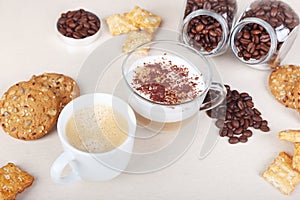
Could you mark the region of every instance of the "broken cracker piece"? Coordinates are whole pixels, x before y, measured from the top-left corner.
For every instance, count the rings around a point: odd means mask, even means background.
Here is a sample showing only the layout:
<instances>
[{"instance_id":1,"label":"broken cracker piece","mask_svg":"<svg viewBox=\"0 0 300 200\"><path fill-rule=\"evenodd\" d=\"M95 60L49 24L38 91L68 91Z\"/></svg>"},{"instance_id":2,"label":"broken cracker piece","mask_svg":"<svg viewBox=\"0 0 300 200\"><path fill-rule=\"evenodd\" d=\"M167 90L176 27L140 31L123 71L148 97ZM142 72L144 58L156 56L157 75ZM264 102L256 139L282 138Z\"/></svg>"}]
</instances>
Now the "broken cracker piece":
<instances>
[{"instance_id":1,"label":"broken cracker piece","mask_svg":"<svg viewBox=\"0 0 300 200\"><path fill-rule=\"evenodd\" d=\"M20 193L26 188L32 185L33 181L34 181L34 177L29 174L13 164L14 163L9 163L1 168L0 169L0 199L3 200L13 200L15 199L17 194Z\"/></svg>"},{"instance_id":2,"label":"broken cracker piece","mask_svg":"<svg viewBox=\"0 0 300 200\"><path fill-rule=\"evenodd\" d=\"M130 52L140 45L141 45L152 40L152 35L149 33L145 31L133 31L128 33L126 40L122 47L122 52L127 54L128 53ZM138 49L137 49L136 53L138 54L147 55L148 51L149 51L149 47L142 47Z\"/></svg>"},{"instance_id":3,"label":"broken cracker piece","mask_svg":"<svg viewBox=\"0 0 300 200\"><path fill-rule=\"evenodd\" d=\"M110 34L114 36L121 34L130 32L131 31L138 30L138 28L136 27L131 23L127 19L125 16L126 16L126 12L125 14L117 14L110 16L106 19L106 24L107 22L110 32Z\"/></svg>"},{"instance_id":4,"label":"broken cracker piece","mask_svg":"<svg viewBox=\"0 0 300 200\"><path fill-rule=\"evenodd\" d=\"M280 131L278 135L279 139L288 141L293 142L300 142L300 130L283 130L285 131Z\"/></svg>"},{"instance_id":5,"label":"broken cracker piece","mask_svg":"<svg viewBox=\"0 0 300 200\"><path fill-rule=\"evenodd\" d=\"M300 143L295 143L294 153L292 163L293 169L295 169L299 171L300 173Z\"/></svg>"},{"instance_id":6,"label":"broken cracker piece","mask_svg":"<svg viewBox=\"0 0 300 200\"><path fill-rule=\"evenodd\" d=\"M127 19L136 27L140 28L141 30L145 30L151 33L155 32L155 31L160 25L162 21L162 20L159 16L148 11L137 6L135 6L126 16Z\"/></svg>"},{"instance_id":7,"label":"broken cracker piece","mask_svg":"<svg viewBox=\"0 0 300 200\"><path fill-rule=\"evenodd\" d=\"M284 152L280 152L278 157L276 157L274 161L262 175L263 178L284 194L288 195L295 189L296 185L300 183L300 173L292 168L292 158L288 154Z\"/></svg>"}]
</instances>

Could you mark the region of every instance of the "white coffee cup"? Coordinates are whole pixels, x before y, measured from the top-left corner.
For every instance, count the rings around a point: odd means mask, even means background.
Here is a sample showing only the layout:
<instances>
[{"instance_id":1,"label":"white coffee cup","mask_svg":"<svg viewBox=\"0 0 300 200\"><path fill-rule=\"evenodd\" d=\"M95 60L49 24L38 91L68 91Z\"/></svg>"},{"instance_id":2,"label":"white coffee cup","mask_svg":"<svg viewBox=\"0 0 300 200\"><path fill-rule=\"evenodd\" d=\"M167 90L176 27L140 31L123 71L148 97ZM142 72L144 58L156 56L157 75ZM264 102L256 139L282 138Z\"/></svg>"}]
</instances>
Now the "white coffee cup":
<instances>
[{"instance_id":1,"label":"white coffee cup","mask_svg":"<svg viewBox=\"0 0 300 200\"><path fill-rule=\"evenodd\" d=\"M109 94L98 93L89 94L83 95L75 99L65 106L58 119L57 128L59 138L63 146L64 151L54 162L51 167L50 173L53 180L59 183L68 183L80 179L94 181L109 180L121 174L126 168L129 162L132 153L136 128L136 120L134 112L128 104L122 100ZM128 126L128 138L119 146L110 151L99 153L92 153L78 150L69 143L66 134L66 126L68 121L74 113L76 111L99 104L103 104L108 106L112 106L113 109L117 111L127 120ZM67 165L71 165L72 171L69 175L62 177L63 171Z\"/></svg>"}]
</instances>

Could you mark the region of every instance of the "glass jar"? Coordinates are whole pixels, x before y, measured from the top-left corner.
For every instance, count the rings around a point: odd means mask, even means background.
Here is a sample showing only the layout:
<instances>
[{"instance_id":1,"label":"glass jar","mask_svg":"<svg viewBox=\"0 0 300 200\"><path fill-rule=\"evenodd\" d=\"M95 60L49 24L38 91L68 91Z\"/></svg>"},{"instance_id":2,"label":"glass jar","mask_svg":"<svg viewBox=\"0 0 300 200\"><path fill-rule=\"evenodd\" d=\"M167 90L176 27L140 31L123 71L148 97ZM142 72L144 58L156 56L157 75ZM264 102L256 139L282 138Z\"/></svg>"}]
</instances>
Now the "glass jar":
<instances>
[{"instance_id":1,"label":"glass jar","mask_svg":"<svg viewBox=\"0 0 300 200\"><path fill-rule=\"evenodd\" d=\"M225 52L228 46L229 35L235 19L237 9L237 5L236 0L187 0L184 13L183 22L181 32L181 38L184 43L189 45L197 50L204 55L217 55L221 54Z\"/></svg>"},{"instance_id":2,"label":"glass jar","mask_svg":"<svg viewBox=\"0 0 300 200\"><path fill-rule=\"evenodd\" d=\"M287 54L297 35L299 24L299 17L293 9L287 4L281 1L275 0L257 0L250 4L241 15L236 25L233 29L230 40L230 45L233 52L239 60L257 69L270 69L270 66L277 66Z\"/></svg>"}]
</instances>

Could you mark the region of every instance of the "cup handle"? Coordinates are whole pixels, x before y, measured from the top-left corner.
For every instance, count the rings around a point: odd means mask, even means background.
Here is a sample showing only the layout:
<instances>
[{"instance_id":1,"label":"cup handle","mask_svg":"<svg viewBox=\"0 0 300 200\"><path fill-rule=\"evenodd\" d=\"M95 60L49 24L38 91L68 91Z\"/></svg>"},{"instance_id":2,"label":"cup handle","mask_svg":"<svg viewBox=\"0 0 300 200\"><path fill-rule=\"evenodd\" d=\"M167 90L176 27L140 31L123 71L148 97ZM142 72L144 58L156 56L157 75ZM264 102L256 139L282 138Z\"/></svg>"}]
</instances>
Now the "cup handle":
<instances>
[{"instance_id":1,"label":"cup handle","mask_svg":"<svg viewBox=\"0 0 300 200\"><path fill-rule=\"evenodd\" d=\"M224 85L220 83L214 82L212 82L210 87L209 90L213 91L217 94L215 98L210 99L209 101L202 103L202 104L199 110L204 111L212 109L219 105L225 98L226 96L226 89ZM210 95L209 91L206 95Z\"/></svg>"},{"instance_id":2,"label":"cup handle","mask_svg":"<svg viewBox=\"0 0 300 200\"><path fill-rule=\"evenodd\" d=\"M63 184L69 183L80 179L80 177L78 173L73 169L70 175L62 177L63 176L61 176L64 169L71 161L75 159L75 158L72 153L68 151L64 151L54 162L51 167L50 173L51 177L55 182Z\"/></svg>"}]
</instances>

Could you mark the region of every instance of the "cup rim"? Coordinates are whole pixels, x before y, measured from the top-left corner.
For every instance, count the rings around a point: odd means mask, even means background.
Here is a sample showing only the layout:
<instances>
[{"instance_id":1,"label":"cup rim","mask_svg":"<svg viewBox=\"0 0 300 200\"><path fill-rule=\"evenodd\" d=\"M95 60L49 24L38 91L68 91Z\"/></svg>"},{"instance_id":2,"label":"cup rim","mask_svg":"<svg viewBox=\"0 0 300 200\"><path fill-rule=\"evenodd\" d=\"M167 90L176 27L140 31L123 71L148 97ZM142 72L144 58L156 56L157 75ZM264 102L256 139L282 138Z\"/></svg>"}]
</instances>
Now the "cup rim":
<instances>
[{"instance_id":1,"label":"cup rim","mask_svg":"<svg viewBox=\"0 0 300 200\"><path fill-rule=\"evenodd\" d=\"M58 118L57 126L57 130L59 138L64 147L67 147L67 149L64 149L72 152L76 152L77 154L86 155L96 156L103 155L108 155L114 153L114 152L119 150L130 142L135 135L136 127L137 123L136 121L136 117L133 110L132 109L129 104L120 98L110 94L106 93L89 93L80 96L74 99L67 104L63 109L60 114ZM122 144L115 148L109 151L95 153L91 152L82 151L76 148L69 143L66 137L66 133L65 129L67 123L63 124L62 123L63 118L67 116L64 115L68 115L68 119L65 121L67 122L74 111L73 111L72 107L74 103L81 101L85 100L84 99L92 97L97 96L98 96L106 98L110 98L116 100L128 108L128 116L130 116L130 120L125 117L129 123L133 122L133 127L132 134L127 136L127 138ZM66 113L68 112L72 112L70 114ZM61 130L62 127L65 130Z\"/></svg>"},{"instance_id":2,"label":"cup rim","mask_svg":"<svg viewBox=\"0 0 300 200\"><path fill-rule=\"evenodd\" d=\"M122 75L128 88L136 95L149 103L156 105L164 106L167 107L171 107L180 105L184 105L188 104L197 100L208 91L211 85L213 75L211 67L213 67L213 64L203 55L195 49L184 43L178 41L170 40L152 40L154 41L147 42L138 46L131 51L124 59L122 63ZM153 101L144 97L138 93L135 89L133 89L131 85L128 81L126 77L128 73L125 73L125 66L128 60L139 48L143 48L145 46L150 46L154 44L158 44L160 43L164 43L168 44L179 45L183 47L188 49L198 55L205 63L207 67L208 73L208 79L206 80L205 89L196 97L190 100L180 103L173 104L169 104L158 102Z\"/></svg>"}]
</instances>

